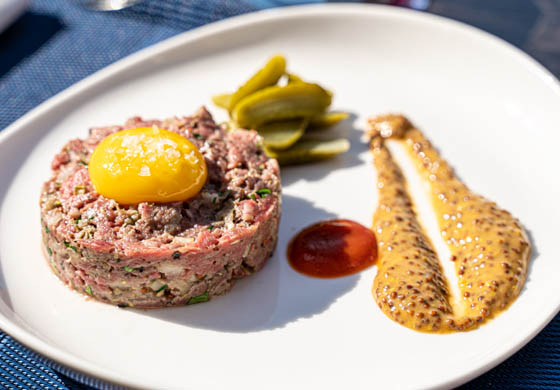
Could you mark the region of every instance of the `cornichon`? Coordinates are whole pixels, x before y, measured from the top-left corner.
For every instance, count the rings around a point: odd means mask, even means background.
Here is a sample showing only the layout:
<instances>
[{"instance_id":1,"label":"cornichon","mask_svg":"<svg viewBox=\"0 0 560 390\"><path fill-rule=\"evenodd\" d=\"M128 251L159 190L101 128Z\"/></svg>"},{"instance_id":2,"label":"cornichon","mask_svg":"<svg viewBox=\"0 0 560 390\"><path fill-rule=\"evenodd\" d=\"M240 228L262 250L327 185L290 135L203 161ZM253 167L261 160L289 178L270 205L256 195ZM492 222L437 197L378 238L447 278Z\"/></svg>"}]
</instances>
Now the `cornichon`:
<instances>
[{"instance_id":1,"label":"cornichon","mask_svg":"<svg viewBox=\"0 0 560 390\"><path fill-rule=\"evenodd\" d=\"M304 119L296 119L292 120L287 120L267 123L258 127L258 132L263 138L264 145L269 148L280 150L287 149L300 139L304 133L308 120Z\"/></svg>"},{"instance_id":2,"label":"cornichon","mask_svg":"<svg viewBox=\"0 0 560 390\"><path fill-rule=\"evenodd\" d=\"M309 126L312 128L330 127L348 118L349 114L345 112L329 112L327 113L323 113L311 118Z\"/></svg>"},{"instance_id":3,"label":"cornichon","mask_svg":"<svg viewBox=\"0 0 560 390\"><path fill-rule=\"evenodd\" d=\"M323 113L331 103L331 94L327 91L316 84L300 82L289 84L285 86L274 86L265 88L250 95L241 100L235 107L232 113L233 119L237 122L240 127L251 128L255 128L264 123L279 120L306 117L312 117Z\"/></svg>"},{"instance_id":4,"label":"cornichon","mask_svg":"<svg viewBox=\"0 0 560 390\"><path fill-rule=\"evenodd\" d=\"M226 109L229 109L230 104L231 100L232 94L219 94L221 95L216 95L212 97L212 99L213 103L219 107Z\"/></svg>"},{"instance_id":5,"label":"cornichon","mask_svg":"<svg viewBox=\"0 0 560 390\"><path fill-rule=\"evenodd\" d=\"M266 65L257 72L234 93L230 96L228 109L231 114L238 102L257 91L270 86L275 85L285 72L286 66L286 62L284 57L280 55L276 55L269 60Z\"/></svg>"},{"instance_id":6,"label":"cornichon","mask_svg":"<svg viewBox=\"0 0 560 390\"><path fill-rule=\"evenodd\" d=\"M350 146L348 140L342 138L327 140L315 140L311 139L303 140L297 143L289 149L282 151L266 148L266 152L269 156L277 159L280 165L284 166L289 165L301 164L311 162L318 161L330 158L347 151Z\"/></svg>"},{"instance_id":7,"label":"cornichon","mask_svg":"<svg viewBox=\"0 0 560 390\"><path fill-rule=\"evenodd\" d=\"M300 77L292 73L288 73L287 76L288 80L286 81L289 83L300 82L304 82L304 80Z\"/></svg>"}]
</instances>

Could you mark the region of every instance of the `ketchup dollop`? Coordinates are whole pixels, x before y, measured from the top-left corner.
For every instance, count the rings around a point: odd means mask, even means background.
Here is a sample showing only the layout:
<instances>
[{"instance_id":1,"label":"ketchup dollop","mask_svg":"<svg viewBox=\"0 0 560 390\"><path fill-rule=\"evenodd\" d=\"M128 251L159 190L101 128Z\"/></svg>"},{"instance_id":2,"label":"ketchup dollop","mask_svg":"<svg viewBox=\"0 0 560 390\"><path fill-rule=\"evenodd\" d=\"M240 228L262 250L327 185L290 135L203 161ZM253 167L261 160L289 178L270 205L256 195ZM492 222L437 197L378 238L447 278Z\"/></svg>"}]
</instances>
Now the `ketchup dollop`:
<instances>
[{"instance_id":1,"label":"ketchup dollop","mask_svg":"<svg viewBox=\"0 0 560 390\"><path fill-rule=\"evenodd\" d=\"M377 242L374 233L366 227L354 221L343 219L337 219L318 222L306 228L297 234L288 245L287 255L289 263L296 271L309 276L321 278L331 278L345 276L356 273L374 264L377 259Z\"/></svg>"}]
</instances>

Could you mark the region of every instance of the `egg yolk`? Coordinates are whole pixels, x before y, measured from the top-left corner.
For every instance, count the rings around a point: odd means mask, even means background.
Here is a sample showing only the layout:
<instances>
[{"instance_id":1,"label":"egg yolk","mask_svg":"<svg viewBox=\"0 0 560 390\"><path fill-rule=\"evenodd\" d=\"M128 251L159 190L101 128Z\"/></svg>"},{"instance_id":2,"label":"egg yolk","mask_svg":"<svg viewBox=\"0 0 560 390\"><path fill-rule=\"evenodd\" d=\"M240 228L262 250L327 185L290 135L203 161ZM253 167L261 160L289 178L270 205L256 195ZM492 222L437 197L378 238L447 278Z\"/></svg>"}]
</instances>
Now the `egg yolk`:
<instances>
[{"instance_id":1,"label":"egg yolk","mask_svg":"<svg viewBox=\"0 0 560 390\"><path fill-rule=\"evenodd\" d=\"M105 138L95 149L91 157L88 167L91 180L97 192L122 204L133 204L143 202L164 202L183 201L193 197L200 191L206 182L207 174L207 168L204 158L195 146L187 139L176 133L164 129L144 127L120 131Z\"/></svg>"}]
</instances>

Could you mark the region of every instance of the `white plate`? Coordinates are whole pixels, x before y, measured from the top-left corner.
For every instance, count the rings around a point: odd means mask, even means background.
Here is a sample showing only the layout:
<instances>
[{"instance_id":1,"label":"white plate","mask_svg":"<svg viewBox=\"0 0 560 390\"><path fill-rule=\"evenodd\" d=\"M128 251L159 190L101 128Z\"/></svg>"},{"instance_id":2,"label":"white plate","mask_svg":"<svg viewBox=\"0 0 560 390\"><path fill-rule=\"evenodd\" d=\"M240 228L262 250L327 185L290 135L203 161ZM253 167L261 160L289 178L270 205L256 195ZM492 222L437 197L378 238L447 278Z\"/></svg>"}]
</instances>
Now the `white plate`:
<instances>
[{"instance_id":1,"label":"white plate","mask_svg":"<svg viewBox=\"0 0 560 390\"><path fill-rule=\"evenodd\" d=\"M177 36L116 63L49 100L0 134L0 260L1 274L0 326L14 337L44 355L89 375L140 388L199 388L267 389L304 388L400 389L456 386L490 369L527 343L558 311L560 300L557 224L560 217L558 198L560 91L558 81L532 59L498 39L470 27L438 17L396 8L361 5L331 5L278 9L230 19ZM351 152L328 163L283 170L284 202L278 250L263 271L238 283L230 294L203 305L146 312L118 308L85 300L65 287L51 274L41 254L38 199L41 183L48 177L51 158L69 138L85 136L89 126L120 123L137 113L149 118L191 113L205 103L223 120L224 115L210 104L210 95L234 88L272 54L285 53L292 71L320 82L336 92L333 107L357 114L350 122L337 128L351 140ZM422 128L472 187L513 212L530 231L535 249L528 281L520 297L506 312L474 332L445 335L422 334L403 328L385 317L374 303L370 291L376 267L354 276L330 280L311 279L294 272L285 261L286 242L303 226L334 215L369 224L375 205L374 174L367 148L359 139L367 116L387 111L403 112Z\"/></svg>"}]
</instances>

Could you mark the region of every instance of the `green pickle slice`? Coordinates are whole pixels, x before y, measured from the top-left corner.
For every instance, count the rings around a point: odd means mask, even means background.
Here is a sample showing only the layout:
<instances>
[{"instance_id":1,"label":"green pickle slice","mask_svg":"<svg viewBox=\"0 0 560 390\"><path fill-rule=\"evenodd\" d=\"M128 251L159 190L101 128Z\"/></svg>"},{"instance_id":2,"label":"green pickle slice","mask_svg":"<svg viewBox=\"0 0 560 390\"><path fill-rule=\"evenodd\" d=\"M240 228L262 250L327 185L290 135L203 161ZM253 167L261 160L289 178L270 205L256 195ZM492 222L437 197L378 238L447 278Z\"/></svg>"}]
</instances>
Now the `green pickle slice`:
<instances>
[{"instance_id":1,"label":"green pickle slice","mask_svg":"<svg viewBox=\"0 0 560 390\"><path fill-rule=\"evenodd\" d=\"M297 75L286 71L286 59L281 55L277 55L272 58L248 80L233 93L226 93L213 96L212 101L216 105L229 111L230 120L222 124L229 131L234 131L239 128L254 129L261 135L266 153L279 161L280 165L302 164L327 159L347 151L351 144L345 139L320 139L305 136L305 131L330 127L348 118L349 114L345 112L326 112L332 101L333 93L315 83L307 82Z\"/></svg>"},{"instance_id":2,"label":"green pickle slice","mask_svg":"<svg viewBox=\"0 0 560 390\"><path fill-rule=\"evenodd\" d=\"M259 90L276 84L285 72L286 66L286 62L284 57L280 55L276 55L269 60L266 65L257 72L234 93L232 94L227 107L231 115L231 113L239 101Z\"/></svg>"},{"instance_id":3,"label":"green pickle slice","mask_svg":"<svg viewBox=\"0 0 560 390\"><path fill-rule=\"evenodd\" d=\"M300 82L304 82L304 80L302 78L295 74L291 73L287 73L287 82L289 83Z\"/></svg>"},{"instance_id":4,"label":"green pickle slice","mask_svg":"<svg viewBox=\"0 0 560 390\"><path fill-rule=\"evenodd\" d=\"M311 118L309 124L311 128L320 128L333 126L339 122L346 120L349 116L349 113L343 112L326 112L328 113L323 113Z\"/></svg>"},{"instance_id":5,"label":"green pickle slice","mask_svg":"<svg viewBox=\"0 0 560 390\"><path fill-rule=\"evenodd\" d=\"M225 94L221 94L212 96L212 100L214 104L221 108L228 109L230 105L232 94L231 94L223 93Z\"/></svg>"},{"instance_id":6,"label":"green pickle slice","mask_svg":"<svg viewBox=\"0 0 560 390\"><path fill-rule=\"evenodd\" d=\"M274 86L265 88L254 93L246 97L237 104L232 113L233 119L238 123L240 127L251 128L257 128L261 124L277 120L290 119L304 117L314 117L324 112L331 103L332 95L327 91L316 84L299 82L281 86Z\"/></svg>"},{"instance_id":7,"label":"green pickle slice","mask_svg":"<svg viewBox=\"0 0 560 390\"><path fill-rule=\"evenodd\" d=\"M309 139L300 141L290 148L286 150L276 150L265 147L266 152L269 156L278 160L279 164L283 166L301 164L323 160L330 158L348 151L350 147L349 141L343 138L336 138L338 139L324 140L317 140Z\"/></svg>"},{"instance_id":8,"label":"green pickle slice","mask_svg":"<svg viewBox=\"0 0 560 390\"><path fill-rule=\"evenodd\" d=\"M287 120L267 123L258 127L257 131L262 136L265 147L280 150L287 149L299 140L303 135L308 122L306 119L294 119L292 120Z\"/></svg>"}]
</instances>

